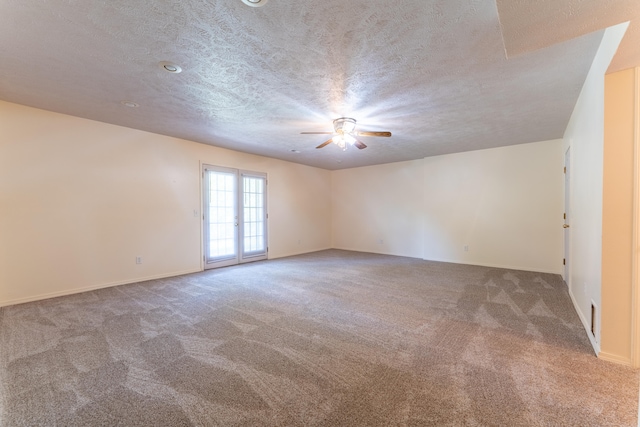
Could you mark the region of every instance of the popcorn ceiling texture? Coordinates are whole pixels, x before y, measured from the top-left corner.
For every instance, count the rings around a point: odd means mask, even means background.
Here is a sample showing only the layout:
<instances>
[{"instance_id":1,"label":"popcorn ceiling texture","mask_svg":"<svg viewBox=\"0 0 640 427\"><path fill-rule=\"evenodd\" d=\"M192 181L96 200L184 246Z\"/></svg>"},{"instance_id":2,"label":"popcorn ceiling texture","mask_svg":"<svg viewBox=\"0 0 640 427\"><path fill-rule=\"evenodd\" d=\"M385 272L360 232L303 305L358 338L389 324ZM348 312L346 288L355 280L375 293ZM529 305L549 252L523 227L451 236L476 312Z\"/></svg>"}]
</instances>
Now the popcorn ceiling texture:
<instances>
[{"instance_id":1,"label":"popcorn ceiling texture","mask_svg":"<svg viewBox=\"0 0 640 427\"><path fill-rule=\"evenodd\" d=\"M509 7L487 0L407 0L393 2L379 0L271 1L262 8L249 8L239 0L194 1L5 0L0 5L0 58L0 99L73 115L238 150L331 169L401 161L441 154L561 138L603 33L597 32L572 39L560 30L538 43L540 48L506 59L505 50L517 49L528 36L517 29L536 22L525 1ZM356 117L360 130L391 130L393 138L365 138L368 149L342 152L335 146L314 150L324 136L300 135L302 131L331 131L331 121L338 116ZM179 74L166 73L157 63L172 60L185 70ZM543 12L558 10L573 2L566 0L542 5ZM141 104L135 110L121 105L126 100ZM600 7L600 15L619 16ZM506 29L504 42L501 27Z\"/></svg>"},{"instance_id":2,"label":"popcorn ceiling texture","mask_svg":"<svg viewBox=\"0 0 640 427\"><path fill-rule=\"evenodd\" d=\"M512 56L543 48L608 27L629 21L631 24L615 58L613 60L608 72L614 72L640 65L640 2L636 0L568 0L559 2L555 0L538 0L534 2L526 0L496 0L501 23L507 55Z\"/></svg>"}]
</instances>

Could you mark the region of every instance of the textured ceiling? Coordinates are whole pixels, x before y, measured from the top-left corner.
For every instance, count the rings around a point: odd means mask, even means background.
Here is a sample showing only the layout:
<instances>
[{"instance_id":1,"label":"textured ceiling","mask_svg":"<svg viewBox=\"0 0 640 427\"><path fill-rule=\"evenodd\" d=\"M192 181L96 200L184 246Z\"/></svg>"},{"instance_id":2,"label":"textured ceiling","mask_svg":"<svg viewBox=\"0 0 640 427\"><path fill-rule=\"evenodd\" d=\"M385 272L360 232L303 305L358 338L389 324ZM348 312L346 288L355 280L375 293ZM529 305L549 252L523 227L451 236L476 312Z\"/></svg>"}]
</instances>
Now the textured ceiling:
<instances>
[{"instance_id":1,"label":"textured ceiling","mask_svg":"<svg viewBox=\"0 0 640 427\"><path fill-rule=\"evenodd\" d=\"M544 48L561 42L625 22L631 21L630 26L608 71L614 72L640 65L640 0L537 0L533 2L529 0L496 0L501 23L507 56L512 57L516 55Z\"/></svg>"},{"instance_id":2,"label":"textured ceiling","mask_svg":"<svg viewBox=\"0 0 640 427\"><path fill-rule=\"evenodd\" d=\"M0 0L0 99L54 111L328 169L337 169L421 158L434 155L552 139L561 138L600 41L603 28L638 15L639 1L565 0L546 1L484 0L383 0L300 0L294 2L271 0L262 8L247 7L241 0L191 1L179 0ZM356 118L359 130L392 131L392 138L361 137L369 149L340 151L334 144L317 151L314 147L328 138L324 135L299 135L303 131L331 131L333 119L342 115ZM166 72L158 65L162 61L173 61L184 69L179 75ZM640 66L637 43L630 43L638 56L624 60ZM136 102L139 108L125 107L122 101Z\"/></svg>"}]
</instances>

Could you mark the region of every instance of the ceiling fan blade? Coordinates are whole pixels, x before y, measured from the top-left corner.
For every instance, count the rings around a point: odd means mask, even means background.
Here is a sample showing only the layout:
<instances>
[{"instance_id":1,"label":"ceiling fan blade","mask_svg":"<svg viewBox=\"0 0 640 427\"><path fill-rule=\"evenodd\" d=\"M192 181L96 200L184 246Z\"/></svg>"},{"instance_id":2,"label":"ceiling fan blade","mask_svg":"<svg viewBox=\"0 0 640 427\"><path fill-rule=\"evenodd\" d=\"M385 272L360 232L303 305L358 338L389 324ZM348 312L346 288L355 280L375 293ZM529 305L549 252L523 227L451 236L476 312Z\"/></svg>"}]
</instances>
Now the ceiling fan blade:
<instances>
[{"instance_id":1,"label":"ceiling fan blade","mask_svg":"<svg viewBox=\"0 0 640 427\"><path fill-rule=\"evenodd\" d=\"M362 149L367 148L367 145L366 145L362 142L356 139L356 140L353 145L357 147L358 149Z\"/></svg>"},{"instance_id":2,"label":"ceiling fan blade","mask_svg":"<svg viewBox=\"0 0 640 427\"><path fill-rule=\"evenodd\" d=\"M332 138L328 140L316 147L316 149L319 149L324 147L329 144L333 142L333 139Z\"/></svg>"},{"instance_id":3,"label":"ceiling fan blade","mask_svg":"<svg viewBox=\"0 0 640 427\"><path fill-rule=\"evenodd\" d=\"M301 132L301 134L332 134L335 132Z\"/></svg>"},{"instance_id":4,"label":"ceiling fan blade","mask_svg":"<svg viewBox=\"0 0 640 427\"><path fill-rule=\"evenodd\" d=\"M385 137L390 137L392 136L391 132L378 132L364 131L360 131L356 133L359 136L366 136Z\"/></svg>"}]
</instances>

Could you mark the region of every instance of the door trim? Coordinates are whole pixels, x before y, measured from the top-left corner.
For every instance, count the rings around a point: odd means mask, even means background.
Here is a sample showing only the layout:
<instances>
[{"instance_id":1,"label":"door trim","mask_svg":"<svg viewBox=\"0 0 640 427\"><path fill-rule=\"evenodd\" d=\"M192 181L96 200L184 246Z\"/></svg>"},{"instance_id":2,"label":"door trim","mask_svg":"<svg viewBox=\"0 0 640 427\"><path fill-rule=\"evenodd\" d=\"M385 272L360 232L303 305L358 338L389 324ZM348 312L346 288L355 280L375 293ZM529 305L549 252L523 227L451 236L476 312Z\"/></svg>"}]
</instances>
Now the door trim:
<instances>
[{"instance_id":1,"label":"door trim","mask_svg":"<svg viewBox=\"0 0 640 427\"><path fill-rule=\"evenodd\" d=\"M224 167L201 163L201 196L202 214L201 233L200 231L202 253L201 258L203 270L268 259L268 229L267 196L268 182L266 173ZM233 203L234 227L234 254L210 259L210 238L211 231L209 227L211 211L207 203L210 198L208 172L217 172L233 176L234 196L231 202L222 202L223 209ZM253 251L245 251L247 245L259 246ZM228 218L220 223L230 225ZM248 180L245 178L254 178L258 181ZM250 189L244 186L251 185ZM229 233L228 229L223 232ZM205 232L210 234L205 236Z\"/></svg>"},{"instance_id":2,"label":"door trim","mask_svg":"<svg viewBox=\"0 0 640 427\"><path fill-rule=\"evenodd\" d=\"M245 207L244 195L246 192L243 187L245 177L256 178L263 181L262 196L262 208L263 240L263 250L245 252L245 248L244 241L239 241L239 248L238 253L239 259L239 263L251 262L261 260L268 258L268 206L267 190L268 186L267 174L263 173L245 170L238 170L238 186L243 190L238 192L239 227L245 227ZM239 239L243 239L247 236L243 229L239 231Z\"/></svg>"},{"instance_id":3,"label":"door trim","mask_svg":"<svg viewBox=\"0 0 640 427\"><path fill-rule=\"evenodd\" d=\"M568 147L564 154L564 204L563 208L565 217L563 223L569 226L563 229L563 255L564 259L563 272L564 280L569 290L571 290L571 231L570 227L571 223L571 153L571 147Z\"/></svg>"}]
</instances>

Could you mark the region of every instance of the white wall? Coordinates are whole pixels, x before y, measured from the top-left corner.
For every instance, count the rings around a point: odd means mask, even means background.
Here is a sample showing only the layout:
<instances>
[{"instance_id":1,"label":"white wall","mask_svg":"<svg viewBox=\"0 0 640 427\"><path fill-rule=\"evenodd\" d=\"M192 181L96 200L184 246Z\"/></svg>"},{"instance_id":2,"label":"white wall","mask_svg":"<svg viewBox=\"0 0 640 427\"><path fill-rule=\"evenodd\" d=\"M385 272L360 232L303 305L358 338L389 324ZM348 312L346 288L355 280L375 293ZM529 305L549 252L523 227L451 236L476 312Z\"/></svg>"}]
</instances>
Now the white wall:
<instances>
[{"instance_id":1,"label":"white wall","mask_svg":"<svg viewBox=\"0 0 640 427\"><path fill-rule=\"evenodd\" d=\"M269 229L270 258L324 249L331 247L330 171L241 153L168 137L3 102L0 104L0 306L107 286L201 270L200 163L206 163L268 173ZM135 256L143 257L143 265L135 265Z\"/></svg>"},{"instance_id":2,"label":"white wall","mask_svg":"<svg viewBox=\"0 0 640 427\"><path fill-rule=\"evenodd\" d=\"M424 209L422 195L423 169L422 160L417 160L335 171L332 176L333 212L333 246L339 249L390 254L418 258L422 258L423 250L423 227Z\"/></svg>"},{"instance_id":3,"label":"white wall","mask_svg":"<svg viewBox=\"0 0 640 427\"><path fill-rule=\"evenodd\" d=\"M591 301L595 303L596 307L601 307L602 243L602 206L604 126L604 75L609 64L626 29L626 23L607 29L579 97L563 137L563 153L570 147L571 151L570 227L570 270L566 281L576 309L587 331L590 331ZM600 327L601 321L598 310L596 317L596 336L594 340L588 332L596 353L600 352Z\"/></svg>"},{"instance_id":4,"label":"white wall","mask_svg":"<svg viewBox=\"0 0 640 427\"><path fill-rule=\"evenodd\" d=\"M561 140L541 142L426 158L424 162L425 232L424 259L554 273L560 273L562 265L562 169Z\"/></svg>"},{"instance_id":5,"label":"white wall","mask_svg":"<svg viewBox=\"0 0 640 427\"><path fill-rule=\"evenodd\" d=\"M523 145L432 157L420 160L337 171L333 173L333 244L335 248L399 255L441 261L560 273L562 264L562 164L561 141L556 140ZM462 247L466 245L470 248L466 253Z\"/></svg>"}]
</instances>

